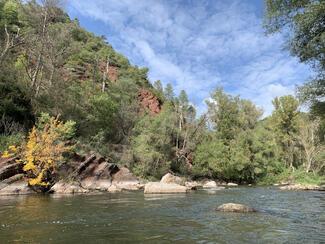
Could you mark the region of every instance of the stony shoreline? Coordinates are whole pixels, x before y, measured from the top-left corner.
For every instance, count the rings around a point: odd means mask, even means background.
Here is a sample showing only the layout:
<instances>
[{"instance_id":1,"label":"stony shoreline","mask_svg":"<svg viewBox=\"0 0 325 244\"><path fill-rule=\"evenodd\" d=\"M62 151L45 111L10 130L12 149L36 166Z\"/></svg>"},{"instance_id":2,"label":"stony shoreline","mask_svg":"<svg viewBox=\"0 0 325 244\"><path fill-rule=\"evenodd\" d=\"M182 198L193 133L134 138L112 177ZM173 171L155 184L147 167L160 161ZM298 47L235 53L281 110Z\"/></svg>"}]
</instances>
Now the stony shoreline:
<instances>
[{"instance_id":1,"label":"stony shoreline","mask_svg":"<svg viewBox=\"0 0 325 244\"><path fill-rule=\"evenodd\" d=\"M206 179L199 181L189 181L182 177L176 176L170 173L163 176L160 182L146 182L134 176L127 167L121 167L113 163L108 162L106 159L93 154L86 157L75 155L74 159L68 166L66 165L60 169L59 174L62 177L52 186L48 192L54 194L86 194L100 192L104 192L113 193L125 191L143 190L144 194L185 193L201 188L207 190L211 190L215 191L238 186L238 184L229 182L218 182ZM28 186L26 175L22 170L22 165L16 162L15 158L10 158L6 159L0 158L0 196L7 195L17 195L34 194L38 193ZM325 190L324 187L315 185L288 184L281 185L274 185L281 190Z\"/></svg>"}]
</instances>

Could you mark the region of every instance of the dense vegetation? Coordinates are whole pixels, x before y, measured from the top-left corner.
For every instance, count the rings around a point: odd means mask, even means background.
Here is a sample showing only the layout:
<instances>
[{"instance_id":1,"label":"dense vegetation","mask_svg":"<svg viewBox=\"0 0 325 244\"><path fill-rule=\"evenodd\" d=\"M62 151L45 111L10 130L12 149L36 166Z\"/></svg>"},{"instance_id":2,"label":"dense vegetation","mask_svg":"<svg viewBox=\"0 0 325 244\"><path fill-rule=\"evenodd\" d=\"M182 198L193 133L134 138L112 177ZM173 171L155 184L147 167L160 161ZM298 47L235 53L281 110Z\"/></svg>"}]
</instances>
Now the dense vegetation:
<instances>
[{"instance_id":1,"label":"dense vegetation","mask_svg":"<svg viewBox=\"0 0 325 244\"><path fill-rule=\"evenodd\" d=\"M320 24L318 42L312 36L309 44L302 44L303 28L311 28L303 21L320 21L324 19L324 3L316 1L304 1L295 10L297 1L267 1L269 26L270 30L277 30L286 23L292 24L295 32L293 43L293 54L299 56L303 62L313 60L318 64L319 75L299 90L303 102L310 101L312 105L311 113L299 112L299 101L293 96L278 97L273 101L274 110L271 116L262 119L262 111L250 101L226 94L221 87L212 92L207 113L198 117L184 90L176 97L170 83L164 88L159 80L151 84L147 77L147 69L134 66L122 55L114 51L104 37L98 37L81 28L77 20L73 20L52 1L45 1L42 6L35 1L0 0L0 114L0 149L6 157L19 154L31 179L30 185L46 186L52 179L51 175L60 164L69 162L70 152L87 153L94 151L110 158L116 163L127 165L136 174L145 178L159 178L168 171L194 178L207 177L243 183L270 182L291 177L317 182L325 172L324 127L324 101L318 98L324 95L324 24ZM159 113L153 113L150 108L139 101L139 95L144 91L158 101ZM298 21L290 11L299 11ZM307 45L311 50L305 50Z\"/></svg>"}]
</instances>

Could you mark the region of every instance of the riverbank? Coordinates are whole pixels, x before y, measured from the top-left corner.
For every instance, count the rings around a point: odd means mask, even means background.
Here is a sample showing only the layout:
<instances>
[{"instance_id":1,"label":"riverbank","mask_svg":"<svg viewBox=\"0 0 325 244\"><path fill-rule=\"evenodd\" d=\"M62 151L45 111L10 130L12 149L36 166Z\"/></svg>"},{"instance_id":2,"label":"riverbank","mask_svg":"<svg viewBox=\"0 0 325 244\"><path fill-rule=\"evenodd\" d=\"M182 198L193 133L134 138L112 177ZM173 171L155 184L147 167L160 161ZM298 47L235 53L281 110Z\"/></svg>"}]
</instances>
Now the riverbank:
<instances>
[{"instance_id":1,"label":"riverbank","mask_svg":"<svg viewBox=\"0 0 325 244\"><path fill-rule=\"evenodd\" d=\"M86 194L100 192L116 193L123 191L143 190L145 194L158 194L185 193L193 191L201 188L209 190L221 190L238 186L238 184L231 182L219 182L207 179L196 181L189 180L184 177L176 176L170 173L165 174L159 182L149 182L145 180L139 179L126 167L122 167L110 162L105 158L92 154L87 156L74 155L73 160L68 164L62 165L57 173L56 180L51 186L46 186L48 188L46 192L54 194ZM21 163L14 158L0 159L0 196L7 195L16 195L35 194L38 192L44 192L44 189L36 188L28 185L28 181L27 174L23 172ZM325 190L325 187L314 184L298 184L292 181L272 184L282 190Z\"/></svg>"}]
</instances>

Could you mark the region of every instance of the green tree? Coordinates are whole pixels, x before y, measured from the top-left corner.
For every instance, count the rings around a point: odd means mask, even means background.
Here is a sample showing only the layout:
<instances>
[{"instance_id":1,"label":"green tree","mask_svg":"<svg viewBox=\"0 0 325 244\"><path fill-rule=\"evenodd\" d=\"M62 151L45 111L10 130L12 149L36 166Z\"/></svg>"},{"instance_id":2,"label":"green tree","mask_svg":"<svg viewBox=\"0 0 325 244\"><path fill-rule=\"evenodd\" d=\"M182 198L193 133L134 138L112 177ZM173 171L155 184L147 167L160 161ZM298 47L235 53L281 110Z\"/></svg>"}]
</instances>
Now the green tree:
<instances>
[{"instance_id":1,"label":"green tree","mask_svg":"<svg viewBox=\"0 0 325 244\"><path fill-rule=\"evenodd\" d=\"M174 91L172 85L169 83L168 83L164 90L164 94L167 100L169 101L173 101L175 94L174 96Z\"/></svg>"},{"instance_id":2,"label":"green tree","mask_svg":"<svg viewBox=\"0 0 325 244\"><path fill-rule=\"evenodd\" d=\"M289 31L289 46L291 53L299 58L301 62L309 63L314 67L317 73L315 78L299 88L299 93L302 100L311 104L311 107L317 114L324 115L325 111L325 103L322 99L325 95L325 58L324 54L325 50L325 30L324 26L325 10L325 1L303 0L266 0L266 14L265 22L266 30L270 33L281 31Z\"/></svg>"},{"instance_id":3,"label":"green tree","mask_svg":"<svg viewBox=\"0 0 325 244\"><path fill-rule=\"evenodd\" d=\"M294 136L297 131L297 124L299 112L298 111L298 107L299 103L293 96L289 95L287 96L277 97L273 100L274 110L272 114L272 117L275 133L277 133L278 144L281 145L282 151L282 161L293 169L294 169L294 163L298 163L296 159L295 148L295 141Z\"/></svg>"},{"instance_id":4,"label":"green tree","mask_svg":"<svg viewBox=\"0 0 325 244\"><path fill-rule=\"evenodd\" d=\"M154 83L154 85L153 85L156 90L160 93L163 94L163 86L160 80L156 80Z\"/></svg>"},{"instance_id":5,"label":"green tree","mask_svg":"<svg viewBox=\"0 0 325 244\"><path fill-rule=\"evenodd\" d=\"M208 110L209 118L212 124L213 128L216 132L218 134L218 138L224 139L226 143L230 140L235 138L236 134L238 133L239 121L239 105L238 107L239 97L233 97L225 93L224 93L223 89L219 88L212 94L212 100L208 102Z\"/></svg>"},{"instance_id":6,"label":"green tree","mask_svg":"<svg viewBox=\"0 0 325 244\"><path fill-rule=\"evenodd\" d=\"M134 171L139 175L143 177L154 177L158 179L170 169L170 164L174 157L173 148L174 148L173 137L176 134L175 129L176 119L174 115L172 106L166 104L158 115L154 116L146 115L138 122L134 130L134 134L132 138L132 147L135 159L135 162L133 166Z\"/></svg>"},{"instance_id":7,"label":"green tree","mask_svg":"<svg viewBox=\"0 0 325 244\"><path fill-rule=\"evenodd\" d=\"M260 153L263 149L256 146L254 142L255 129L258 123L258 120L262 113L258 108L249 101L226 94L222 89L218 88L212 95L212 100L208 102L208 116L212 125L213 130L209 132L207 138L195 149L194 166L194 174L199 175L205 174L210 177L215 177L228 181L249 182L253 182L263 175L264 171L266 160L256 160L255 155Z\"/></svg>"},{"instance_id":8,"label":"green tree","mask_svg":"<svg viewBox=\"0 0 325 244\"><path fill-rule=\"evenodd\" d=\"M318 131L320 127L320 120L311 120L308 118L302 117L299 119L298 128L298 133L295 135L298 142L302 147L305 155L305 158L303 166L307 174L311 170L319 172L325 167L324 156L322 153L325 149L325 146L321 142Z\"/></svg>"}]
</instances>

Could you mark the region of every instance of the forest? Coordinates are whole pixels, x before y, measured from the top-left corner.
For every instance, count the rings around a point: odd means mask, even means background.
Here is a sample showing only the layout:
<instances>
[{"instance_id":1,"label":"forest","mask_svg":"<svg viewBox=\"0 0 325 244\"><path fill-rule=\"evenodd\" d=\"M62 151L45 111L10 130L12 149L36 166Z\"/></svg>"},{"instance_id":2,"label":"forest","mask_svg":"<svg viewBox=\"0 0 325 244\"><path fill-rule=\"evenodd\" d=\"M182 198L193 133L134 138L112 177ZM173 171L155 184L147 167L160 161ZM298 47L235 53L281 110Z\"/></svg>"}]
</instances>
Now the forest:
<instances>
[{"instance_id":1,"label":"forest","mask_svg":"<svg viewBox=\"0 0 325 244\"><path fill-rule=\"evenodd\" d=\"M270 184L290 180L302 183L320 184L324 182L325 170L325 17L325 1L304 1L266 0L265 30L269 36L276 32L288 32L287 47L292 55L311 66L315 75L297 89L296 96L290 95L275 98L272 102L274 107L271 115L263 118L263 111L251 101L227 93L221 86L213 90L205 113L199 115L184 90L176 95L171 83L164 86L161 81L149 81L147 69L133 64L121 54L115 51L104 36L96 36L81 27L77 19L71 19L56 1L36 1L0 0L0 150L3 158L15 156L24 162L24 170L28 173L30 185L44 185L61 177L53 173L64 164L68 164L73 154L88 154L93 151L120 165L125 165L137 176L147 179L159 179L168 172L194 179L207 178L242 184Z\"/></svg>"}]
</instances>

